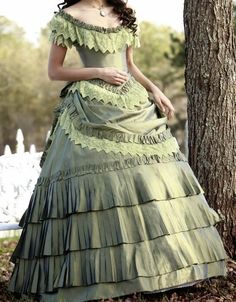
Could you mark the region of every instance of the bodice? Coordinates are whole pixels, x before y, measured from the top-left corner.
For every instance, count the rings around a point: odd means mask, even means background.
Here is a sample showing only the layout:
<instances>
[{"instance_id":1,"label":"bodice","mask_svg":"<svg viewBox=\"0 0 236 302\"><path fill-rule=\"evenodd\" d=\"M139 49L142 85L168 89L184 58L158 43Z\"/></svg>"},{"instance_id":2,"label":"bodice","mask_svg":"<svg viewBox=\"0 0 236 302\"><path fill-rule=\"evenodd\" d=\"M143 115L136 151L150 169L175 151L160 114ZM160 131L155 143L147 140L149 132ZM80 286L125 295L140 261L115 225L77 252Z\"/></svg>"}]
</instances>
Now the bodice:
<instances>
[{"instance_id":1,"label":"bodice","mask_svg":"<svg viewBox=\"0 0 236 302\"><path fill-rule=\"evenodd\" d=\"M77 91L84 97L115 106L131 109L143 102L147 102L148 93L144 87L128 72L126 54L126 50L128 46L136 47L140 47L139 32L133 33L131 29L122 25L108 28L85 23L85 22L76 19L64 11L61 10L54 15L49 24L51 30L50 32L49 41L57 45L61 45L68 48L75 47L80 57L84 67L115 67L128 73L128 80L121 85L116 85L108 83L100 79L83 80L68 82L61 95Z\"/></svg>"},{"instance_id":2,"label":"bodice","mask_svg":"<svg viewBox=\"0 0 236 302\"><path fill-rule=\"evenodd\" d=\"M107 52L103 53L99 51L95 51L94 48L90 49L87 47L82 45L76 45L76 49L78 52L82 63L84 67L115 67L123 71L128 72L128 70L126 62L126 46L122 49L118 51L113 53Z\"/></svg>"}]
</instances>

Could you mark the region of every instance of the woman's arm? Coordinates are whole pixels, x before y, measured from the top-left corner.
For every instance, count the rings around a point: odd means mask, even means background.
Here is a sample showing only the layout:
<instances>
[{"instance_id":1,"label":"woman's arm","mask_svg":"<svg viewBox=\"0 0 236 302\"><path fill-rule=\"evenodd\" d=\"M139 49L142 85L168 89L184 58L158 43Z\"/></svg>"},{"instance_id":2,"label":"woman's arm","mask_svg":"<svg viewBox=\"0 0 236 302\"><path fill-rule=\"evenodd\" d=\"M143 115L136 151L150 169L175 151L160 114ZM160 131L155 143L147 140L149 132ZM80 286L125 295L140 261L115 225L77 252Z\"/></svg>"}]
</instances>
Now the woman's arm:
<instances>
[{"instance_id":1,"label":"woman's arm","mask_svg":"<svg viewBox=\"0 0 236 302\"><path fill-rule=\"evenodd\" d=\"M168 119L172 118L175 110L171 102L156 85L149 80L140 70L135 64L134 62L133 55L133 51L132 46L128 46L127 49L126 55L128 68L129 71L140 84L143 85L145 89L153 94L154 100L156 104L162 111L167 113Z\"/></svg>"},{"instance_id":2,"label":"woman's arm","mask_svg":"<svg viewBox=\"0 0 236 302\"><path fill-rule=\"evenodd\" d=\"M115 68L108 68L110 67L102 68L96 68L91 67L87 68L83 68L75 67L76 68L68 67L63 66L65 58L67 51L66 47L56 45L56 44L52 43L49 55L48 66L48 75L50 80L68 81L72 81L87 80L97 78L103 79L103 80L113 84L120 85L124 83L128 78L126 73Z\"/></svg>"},{"instance_id":3,"label":"woman's arm","mask_svg":"<svg viewBox=\"0 0 236 302\"><path fill-rule=\"evenodd\" d=\"M63 66L63 65L67 51L67 48L62 46L58 46L52 43L49 55L48 66L48 75L50 80L68 81L81 80L85 80L89 79L98 78L99 76L99 68L73 68L69 67L69 68Z\"/></svg>"}]
</instances>

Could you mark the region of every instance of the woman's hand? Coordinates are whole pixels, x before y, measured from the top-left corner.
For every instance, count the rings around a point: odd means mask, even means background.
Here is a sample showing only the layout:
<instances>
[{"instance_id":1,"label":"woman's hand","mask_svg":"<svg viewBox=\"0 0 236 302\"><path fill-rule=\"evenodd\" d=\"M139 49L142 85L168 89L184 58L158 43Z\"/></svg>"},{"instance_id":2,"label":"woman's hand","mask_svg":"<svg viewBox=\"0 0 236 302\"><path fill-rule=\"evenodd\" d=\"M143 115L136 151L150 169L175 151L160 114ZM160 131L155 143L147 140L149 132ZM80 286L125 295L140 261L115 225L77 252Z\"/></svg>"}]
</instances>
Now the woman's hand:
<instances>
[{"instance_id":1,"label":"woman's hand","mask_svg":"<svg viewBox=\"0 0 236 302\"><path fill-rule=\"evenodd\" d=\"M128 80L128 75L127 73L116 68L110 67L103 67L105 68L100 68L99 73L99 78L111 84L120 85L124 83L124 82Z\"/></svg>"},{"instance_id":2,"label":"woman's hand","mask_svg":"<svg viewBox=\"0 0 236 302\"><path fill-rule=\"evenodd\" d=\"M172 118L174 115L175 110L170 100L162 93L160 89L156 88L156 89L152 91L153 96L154 98L154 102L158 107L161 111L165 112L167 115L168 120Z\"/></svg>"}]
</instances>

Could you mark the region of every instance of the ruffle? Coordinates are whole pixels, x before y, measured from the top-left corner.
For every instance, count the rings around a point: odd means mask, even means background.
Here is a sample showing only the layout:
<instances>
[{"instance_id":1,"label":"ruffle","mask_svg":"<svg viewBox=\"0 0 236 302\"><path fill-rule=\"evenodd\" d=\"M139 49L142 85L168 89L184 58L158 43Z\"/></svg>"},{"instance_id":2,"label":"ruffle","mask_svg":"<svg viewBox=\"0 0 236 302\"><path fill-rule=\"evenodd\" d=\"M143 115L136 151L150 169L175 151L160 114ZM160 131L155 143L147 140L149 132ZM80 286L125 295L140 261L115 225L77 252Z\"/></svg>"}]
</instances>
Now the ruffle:
<instances>
[{"instance_id":1,"label":"ruffle","mask_svg":"<svg viewBox=\"0 0 236 302\"><path fill-rule=\"evenodd\" d=\"M154 239L158 237L214 225L221 220L218 214L209 207L203 194L200 194L191 196L160 201L155 200L134 206L114 207L104 210L93 211L89 213L78 213L61 218L47 219L38 223L30 223L24 228L19 242L17 248L12 255L12 259L20 258L27 259L32 259L36 257L52 256L57 256L65 254L71 251L101 248L127 243L136 243ZM170 213L174 213L175 219L173 217ZM33 244L34 249L30 248ZM129 222L132 221L132 226Z\"/></svg>"},{"instance_id":2,"label":"ruffle","mask_svg":"<svg viewBox=\"0 0 236 302\"><path fill-rule=\"evenodd\" d=\"M115 131L110 129L108 131L104 125L104 130L94 128L88 124L86 124L81 121L76 120L76 128L88 136L93 137L93 136L101 139L105 139L117 142L129 143L142 144L149 144L149 145L161 143L170 138L173 137L170 128L168 128L162 132L161 133L157 133L154 135L149 135L133 134Z\"/></svg>"},{"instance_id":3,"label":"ruffle","mask_svg":"<svg viewBox=\"0 0 236 302\"><path fill-rule=\"evenodd\" d=\"M57 109L59 111L59 115L66 109L70 118L70 123L73 123L76 129L84 134L88 136L95 137L102 139L106 139L117 142L129 143L142 144L155 144L164 142L164 141L173 137L170 128L166 123L166 130L159 132L156 131L156 133L151 135L151 134L144 135L136 133L131 133L119 131L116 127L109 127L108 123L101 125L102 124L91 123L87 121L82 112L82 107L80 111L79 103L78 101L76 107L74 103L77 99L74 100L74 96L72 99L66 98ZM55 110L55 114L57 113Z\"/></svg>"},{"instance_id":4,"label":"ruffle","mask_svg":"<svg viewBox=\"0 0 236 302\"><path fill-rule=\"evenodd\" d=\"M112 145L111 147L118 146L118 143L122 143L124 149L126 143L132 143L144 145L153 145L164 142L172 137L171 131L166 125L165 130L160 131L152 131L151 134L146 135L124 132L113 125L109 126L108 123L99 125L97 124L88 122L83 113L83 108L76 108L79 106L80 102L78 98L80 98L80 93L68 95L68 90L71 84L67 84L62 90L60 95L62 99L59 104L55 107L51 131L40 160L40 167L42 167L46 159L50 147L57 132L63 129L64 133L69 133L71 128L73 128L73 137L77 137L77 142L80 141L84 148L89 141L91 149L97 149L97 145L100 151L104 144L102 143L111 141ZM178 147L173 153L173 150L166 154L160 154L157 149L153 154L137 154L140 156L146 155L141 162L146 163L154 160L160 162L164 162L172 160L185 160L184 156L180 151ZM157 113L163 120L163 126L166 118L162 113ZM136 165L136 162L140 162L140 159L136 159L129 161ZM91 102L87 96L84 100L86 102ZM92 147L93 141L95 141L96 146ZM70 134L68 139L72 139ZM115 165L120 165L116 161ZM95 103L98 100L93 99ZM156 147L152 147L153 151ZM63 128L60 128L61 124Z\"/></svg>"},{"instance_id":5,"label":"ruffle","mask_svg":"<svg viewBox=\"0 0 236 302\"><path fill-rule=\"evenodd\" d=\"M101 151L108 153L112 152L132 155L157 155L161 157L164 156L171 155L179 151L179 146L176 138L172 136L164 141L153 145L149 144L137 144L112 141L108 139L102 138L92 137L81 132L77 128L71 120L70 115L66 107L63 112L58 119L61 127L72 141L76 144L81 145L82 149L86 147L91 150L96 149L98 152Z\"/></svg>"},{"instance_id":6,"label":"ruffle","mask_svg":"<svg viewBox=\"0 0 236 302\"><path fill-rule=\"evenodd\" d=\"M132 206L142 204L152 200L166 200L188 196L196 195L204 192L187 162L178 161L180 162L158 163L146 166L138 166L131 168L100 173L100 174L85 173L77 171L75 173L61 172L51 177L39 177L26 211L19 223L22 227L28 222L36 223L49 218L63 218L73 213L103 210L109 209L115 207ZM166 184L174 184L168 186Z\"/></svg>"},{"instance_id":7,"label":"ruffle","mask_svg":"<svg viewBox=\"0 0 236 302\"><path fill-rule=\"evenodd\" d=\"M214 276L227 276L227 268L224 259L216 262L197 264L182 268L169 273L150 277L139 277L131 280L127 280L116 283L100 283L84 287L84 286L67 288L61 288L54 293L42 294L42 302L50 302L67 301L70 296L70 302L80 302L103 299L116 298L124 296L134 292L155 293L164 291L193 285L201 280L210 278Z\"/></svg>"},{"instance_id":8,"label":"ruffle","mask_svg":"<svg viewBox=\"0 0 236 302\"><path fill-rule=\"evenodd\" d=\"M110 84L100 79L86 80L77 81L72 83L67 87L67 91L74 93L77 91L85 98L86 97L91 100L96 99L96 101L115 106L122 108L133 109L140 106L148 101L149 96L147 91L132 75L124 84L119 86Z\"/></svg>"},{"instance_id":9,"label":"ruffle","mask_svg":"<svg viewBox=\"0 0 236 302\"><path fill-rule=\"evenodd\" d=\"M191 265L219 261L227 257L224 250L220 236L215 227L210 226L204 228L191 230L159 237L149 241L142 241L138 243L132 244L127 243L114 246L95 249L72 251L60 256L46 256L41 258L27 259L18 259L12 278L8 289L23 293L25 292L38 293L51 292L58 288L81 286L88 286L96 283L119 282L126 280L132 280L140 276L144 277L148 277L166 274ZM176 251L174 255L172 251Z\"/></svg>"},{"instance_id":10,"label":"ruffle","mask_svg":"<svg viewBox=\"0 0 236 302\"><path fill-rule=\"evenodd\" d=\"M65 171L60 171L50 176L50 181L55 181L66 178L76 176L88 174L99 174L104 172L113 171L135 167L141 165L150 165L158 163L167 163L171 162L182 161L186 162L188 161L185 155L179 150L178 152L166 155L160 156L156 154L149 156L145 155L145 154L137 156L128 156L125 158L119 159L107 161L105 161L98 163L93 163L85 164L69 169ZM46 159L51 143L47 144L41 157L40 166L42 166ZM39 176L39 183L41 183L41 180L45 178ZM53 137L50 141L52 142ZM51 135L54 136L54 134Z\"/></svg>"},{"instance_id":11,"label":"ruffle","mask_svg":"<svg viewBox=\"0 0 236 302\"><path fill-rule=\"evenodd\" d=\"M97 51L101 51L103 53L108 52L112 53L117 51L121 49L126 45L128 46L139 47L140 43L138 35L133 34L130 29L121 25L116 27L111 28L107 28L93 25L86 23L76 19L69 14L62 10L61 10L54 15L49 24L51 32L49 37L49 41L62 46L70 48L74 45L78 44L86 46L90 49L94 48L96 52Z\"/></svg>"}]
</instances>

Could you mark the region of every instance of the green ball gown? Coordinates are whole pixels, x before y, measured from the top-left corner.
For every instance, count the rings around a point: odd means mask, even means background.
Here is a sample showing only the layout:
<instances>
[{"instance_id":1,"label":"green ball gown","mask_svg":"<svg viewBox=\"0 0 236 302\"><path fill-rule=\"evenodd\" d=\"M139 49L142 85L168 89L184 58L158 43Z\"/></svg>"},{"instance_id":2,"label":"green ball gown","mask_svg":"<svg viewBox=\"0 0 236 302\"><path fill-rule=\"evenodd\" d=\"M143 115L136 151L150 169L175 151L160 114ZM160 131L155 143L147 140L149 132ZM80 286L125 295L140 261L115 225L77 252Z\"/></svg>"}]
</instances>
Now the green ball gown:
<instances>
[{"instance_id":1,"label":"green ball gown","mask_svg":"<svg viewBox=\"0 0 236 302\"><path fill-rule=\"evenodd\" d=\"M200 280L227 274L226 263L227 256L215 224L225 219L223 215L217 212L209 206L204 196L204 192L167 124L167 116L158 109L146 90L127 70L125 51L127 46L140 47L139 35L135 35L126 27L121 25L109 28L92 25L76 19L61 9L51 19L49 40L53 43L70 48L75 47L85 67L96 67L113 66L128 72L129 79L119 87L98 79L68 82L60 93L58 104L55 108L51 134L47 142L40 162L41 170L27 208L21 218L19 224L22 228L22 233L10 260L15 264L9 283L9 291L25 295L39 295L42 301L53 302L79 302L127 295L135 292L154 293L193 284Z\"/></svg>"}]
</instances>

